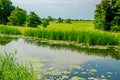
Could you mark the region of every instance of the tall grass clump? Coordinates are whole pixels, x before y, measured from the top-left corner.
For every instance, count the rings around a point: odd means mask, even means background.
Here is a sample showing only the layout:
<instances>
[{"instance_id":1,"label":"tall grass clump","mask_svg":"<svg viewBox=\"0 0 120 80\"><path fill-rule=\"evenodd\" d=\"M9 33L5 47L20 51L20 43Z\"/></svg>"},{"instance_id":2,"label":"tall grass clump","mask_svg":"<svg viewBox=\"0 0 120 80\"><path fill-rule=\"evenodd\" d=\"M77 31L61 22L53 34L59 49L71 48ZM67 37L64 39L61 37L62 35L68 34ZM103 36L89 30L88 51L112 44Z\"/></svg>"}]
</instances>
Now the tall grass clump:
<instances>
[{"instance_id":1,"label":"tall grass clump","mask_svg":"<svg viewBox=\"0 0 120 80\"><path fill-rule=\"evenodd\" d=\"M4 26L0 26L0 34L10 34L17 35L22 33L17 29L12 27L10 27Z\"/></svg>"},{"instance_id":2,"label":"tall grass clump","mask_svg":"<svg viewBox=\"0 0 120 80\"><path fill-rule=\"evenodd\" d=\"M30 36L39 38L43 38L47 39L56 40L73 41L80 43L85 43L91 45L119 45L120 43L120 37L119 35L111 34L113 33L104 32L88 31L69 31L53 30L47 30L41 29L43 30L38 29L36 30L28 29L30 30L26 30L24 34L26 36Z\"/></svg>"},{"instance_id":3,"label":"tall grass clump","mask_svg":"<svg viewBox=\"0 0 120 80\"><path fill-rule=\"evenodd\" d=\"M10 53L4 53L6 54L0 53L0 80L36 80L35 77L32 67L32 65L29 69L27 66L20 65L16 63L15 64L14 54Z\"/></svg>"}]
</instances>

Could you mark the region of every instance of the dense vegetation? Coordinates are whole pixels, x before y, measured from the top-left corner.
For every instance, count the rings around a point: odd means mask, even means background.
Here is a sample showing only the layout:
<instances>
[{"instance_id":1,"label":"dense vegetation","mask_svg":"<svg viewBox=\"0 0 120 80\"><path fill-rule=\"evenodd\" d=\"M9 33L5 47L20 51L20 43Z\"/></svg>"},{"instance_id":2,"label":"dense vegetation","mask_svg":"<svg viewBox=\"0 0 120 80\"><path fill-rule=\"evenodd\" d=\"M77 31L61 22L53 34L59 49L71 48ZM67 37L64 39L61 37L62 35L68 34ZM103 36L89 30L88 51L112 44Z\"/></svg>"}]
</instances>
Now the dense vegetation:
<instances>
[{"instance_id":1,"label":"dense vegetation","mask_svg":"<svg viewBox=\"0 0 120 80\"><path fill-rule=\"evenodd\" d=\"M79 32L75 31L68 31L52 30L42 30L38 29L36 30L28 29L30 30L26 30L24 34L26 36L30 36L39 38L43 38L47 39L56 40L73 41L80 43L85 43L89 45L119 45L120 43L119 41L120 39L118 35L114 35L110 33L105 32L101 32L93 31L95 32L89 31L77 31Z\"/></svg>"},{"instance_id":2,"label":"dense vegetation","mask_svg":"<svg viewBox=\"0 0 120 80\"><path fill-rule=\"evenodd\" d=\"M20 26L37 27L38 27L41 23L43 27L45 27L44 29L38 28L40 29L35 28L37 29L31 28L33 29L26 28L28 29L21 28L17 28L7 27L1 26L0 29L0 33L5 34L21 34L27 36L31 36L41 38L43 38L55 40L76 41L74 42L85 43L91 45L119 45L119 35L116 36L115 34L105 32L89 31L84 31L83 32L81 27L81 30L78 30L78 28L76 25L78 25L79 21L75 21L77 22L75 25L73 22L72 19L68 18L69 19L62 19L60 16L58 19L54 19L50 16L49 16L46 18L41 19L35 12L30 12L30 14L27 14L26 11L18 7L13 6L11 1L9 0L0 0L0 5L1 9L7 6L6 5L8 2L10 6L8 6L11 10L7 16L8 21L4 22L5 20L2 18L0 18L1 23L6 23L10 25ZM120 1L118 0L102 0L101 3L96 6L95 17L95 21L94 21L96 30L97 29L108 30L119 31L120 20L119 17L120 17L119 10L120 7L119 6ZM55 28L49 29L50 26L48 26L51 23L59 24L55 26L57 27ZM70 27L66 28L64 26L66 23L72 23L74 25L74 29L73 27L72 29L70 24L69 25L67 24L67 26L69 26ZM87 26L92 27L89 25L87 25L83 27L84 28ZM6 10L3 10L4 14ZM60 27L63 30L59 30ZM80 25L79 27L82 26L84 25ZM60 25L61 25L64 27L59 26ZM58 28L58 29L57 31L56 28ZM45 29L47 27L49 28Z\"/></svg>"},{"instance_id":3,"label":"dense vegetation","mask_svg":"<svg viewBox=\"0 0 120 80\"><path fill-rule=\"evenodd\" d=\"M66 23L71 23L71 19L69 18L65 20L61 18L55 19L50 16L49 16L46 18L41 19L35 12L30 12L28 15L27 12L23 9L12 5L12 4L11 0L0 0L0 24L4 24L18 26L24 26L33 27L37 27L37 26L42 24L43 27L47 27L51 21L55 21L59 23L63 23L63 21Z\"/></svg>"},{"instance_id":4,"label":"dense vegetation","mask_svg":"<svg viewBox=\"0 0 120 80\"><path fill-rule=\"evenodd\" d=\"M8 25L23 26L25 23L26 19L26 15L27 15L26 11L18 7L16 7L15 10L12 11L10 17L9 15L8 19L9 20Z\"/></svg>"},{"instance_id":5,"label":"dense vegetation","mask_svg":"<svg viewBox=\"0 0 120 80\"><path fill-rule=\"evenodd\" d=\"M9 0L0 0L0 24L7 24L8 20L8 16L9 17L11 13L15 8L12 4L13 3Z\"/></svg>"},{"instance_id":6,"label":"dense vegetation","mask_svg":"<svg viewBox=\"0 0 120 80\"><path fill-rule=\"evenodd\" d=\"M0 34L8 34L17 35L22 33L17 29L12 27L0 26Z\"/></svg>"},{"instance_id":7,"label":"dense vegetation","mask_svg":"<svg viewBox=\"0 0 120 80\"><path fill-rule=\"evenodd\" d=\"M36 78L33 71L32 67L32 65L29 69L28 66L18 65L20 64L15 63L15 55L12 53L4 53L6 54L0 53L0 80L36 80Z\"/></svg>"},{"instance_id":8,"label":"dense vegetation","mask_svg":"<svg viewBox=\"0 0 120 80\"><path fill-rule=\"evenodd\" d=\"M85 43L87 45L120 45L120 37L119 39L120 34L116 33L107 32L99 31L95 31L93 25L89 23L93 23L91 22L86 22L85 21L83 22L78 22L80 23L76 25L76 28L74 28L74 24L77 24L75 23L77 22L72 22L73 24L64 24L58 23L60 24L56 23L56 25L54 22L49 25L48 28L34 28L18 27L11 27L13 26L8 27L4 26L0 26L1 29L0 33L5 34L21 34L27 36L41 38L53 40L59 40L70 41L74 41L80 43ZM87 25L86 29L83 29L83 26L86 26L86 23L88 24ZM78 26L83 25L80 27ZM10 31L7 30L11 29L10 30ZM59 27L56 27L57 26ZM15 30L17 31L14 31ZM15 33L12 33L13 32Z\"/></svg>"},{"instance_id":9,"label":"dense vegetation","mask_svg":"<svg viewBox=\"0 0 120 80\"><path fill-rule=\"evenodd\" d=\"M110 31L120 31L120 0L102 0L101 3L96 6L95 14L94 16L95 22L94 20L95 26L95 28L98 29Z\"/></svg>"}]
</instances>

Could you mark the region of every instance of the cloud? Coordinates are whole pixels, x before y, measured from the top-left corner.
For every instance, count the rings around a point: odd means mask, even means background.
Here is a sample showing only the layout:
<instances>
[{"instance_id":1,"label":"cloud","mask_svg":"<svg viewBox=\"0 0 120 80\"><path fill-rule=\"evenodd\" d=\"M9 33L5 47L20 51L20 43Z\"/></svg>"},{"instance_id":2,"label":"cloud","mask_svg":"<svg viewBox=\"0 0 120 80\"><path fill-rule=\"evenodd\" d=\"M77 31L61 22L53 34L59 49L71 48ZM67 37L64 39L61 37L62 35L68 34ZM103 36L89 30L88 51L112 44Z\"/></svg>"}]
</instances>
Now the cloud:
<instances>
[{"instance_id":1,"label":"cloud","mask_svg":"<svg viewBox=\"0 0 120 80\"><path fill-rule=\"evenodd\" d=\"M18 6L28 11L34 11L38 13L40 15L44 17L48 16L49 15L53 16L54 17L62 17L67 18L65 17L78 18L86 18L90 19L94 16L93 15L95 9L95 5L101 1L99 0L28 0L30 1L26 0L12 0L13 4Z\"/></svg>"}]
</instances>

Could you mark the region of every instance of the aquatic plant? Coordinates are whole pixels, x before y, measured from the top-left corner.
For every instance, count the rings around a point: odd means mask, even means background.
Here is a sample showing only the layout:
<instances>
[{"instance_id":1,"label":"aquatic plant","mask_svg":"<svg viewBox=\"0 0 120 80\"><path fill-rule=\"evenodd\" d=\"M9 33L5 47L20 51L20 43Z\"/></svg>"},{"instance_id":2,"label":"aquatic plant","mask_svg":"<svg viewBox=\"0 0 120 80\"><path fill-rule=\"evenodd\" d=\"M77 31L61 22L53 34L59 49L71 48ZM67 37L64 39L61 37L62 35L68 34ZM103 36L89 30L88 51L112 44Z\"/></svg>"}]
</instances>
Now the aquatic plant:
<instances>
[{"instance_id":1,"label":"aquatic plant","mask_svg":"<svg viewBox=\"0 0 120 80\"><path fill-rule=\"evenodd\" d=\"M5 54L0 53L0 80L36 80L35 74L34 74L32 66L31 65L28 69L28 67L24 65L22 65L15 63L15 57L13 56L16 56L12 53L6 53L5 51Z\"/></svg>"},{"instance_id":2,"label":"aquatic plant","mask_svg":"<svg viewBox=\"0 0 120 80\"><path fill-rule=\"evenodd\" d=\"M85 43L87 45L119 45L120 43L120 39L119 35L116 35L108 32L104 32L90 31L68 31L52 30L47 30L41 29L43 30L38 29L34 30L33 29L29 29L25 31L24 35L27 36L35 37L39 38L43 38L53 40L59 40L70 41L74 41L80 43Z\"/></svg>"},{"instance_id":3,"label":"aquatic plant","mask_svg":"<svg viewBox=\"0 0 120 80\"><path fill-rule=\"evenodd\" d=\"M16 28L4 26L0 26L0 34L12 34L17 35L22 33Z\"/></svg>"}]
</instances>

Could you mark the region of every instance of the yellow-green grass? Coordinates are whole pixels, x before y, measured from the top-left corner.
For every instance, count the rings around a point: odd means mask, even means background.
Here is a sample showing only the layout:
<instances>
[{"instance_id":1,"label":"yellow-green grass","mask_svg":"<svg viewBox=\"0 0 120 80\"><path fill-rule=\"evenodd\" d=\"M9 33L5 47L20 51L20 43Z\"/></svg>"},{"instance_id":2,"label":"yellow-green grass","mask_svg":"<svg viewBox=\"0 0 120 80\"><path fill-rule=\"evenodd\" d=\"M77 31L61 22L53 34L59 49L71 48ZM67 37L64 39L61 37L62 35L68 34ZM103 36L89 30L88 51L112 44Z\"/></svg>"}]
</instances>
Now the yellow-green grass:
<instances>
[{"instance_id":1,"label":"yellow-green grass","mask_svg":"<svg viewBox=\"0 0 120 80\"><path fill-rule=\"evenodd\" d=\"M72 23L71 24L67 23L62 23L50 22L50 25L47 26L47 28L45 28L40 25L39 24L38 28L27 27L15 26L9 26L7 27L12 27L16 28L22 32L20 33L24 33L24 31L26 31L28 29L39 29L37 28L41 29L54 30L68 31L74 31L72 30L77 31L94 31L95 29L94 30L94 25L92 21L72 21ZM5 25L0 25L0 26L4 26Z\"/></svg>"},{"instance_id":2,"label":"yellow-green grass","mask_svg":"<svg viewBox=\"0 0 120 80\"><path fill-rule=\"evenodd\" d=\"M78 31L83 31L83 30L87 31L91 31L95 30L94 27L94 25L92 21L72 21L72 23L71 24L67 23L61 23L51 22L50 24L46 29L51 29L49 30L53 29L51 30L56 30L69 31L73 31L71 30ZM42 29L44 29L42 26L38 26Z\"/></svg>"}]
</instances>

